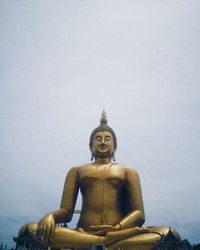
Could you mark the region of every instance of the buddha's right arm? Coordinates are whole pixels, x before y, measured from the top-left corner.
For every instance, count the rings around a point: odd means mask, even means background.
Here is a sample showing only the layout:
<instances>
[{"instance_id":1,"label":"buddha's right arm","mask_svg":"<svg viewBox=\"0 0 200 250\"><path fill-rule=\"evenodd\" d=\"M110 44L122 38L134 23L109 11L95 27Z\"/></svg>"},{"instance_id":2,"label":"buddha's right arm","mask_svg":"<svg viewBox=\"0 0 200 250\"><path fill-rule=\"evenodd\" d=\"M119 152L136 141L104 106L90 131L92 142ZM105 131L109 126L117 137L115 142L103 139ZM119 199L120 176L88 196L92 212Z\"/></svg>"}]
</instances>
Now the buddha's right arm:
<instances>
[{"instance_id":1,"label":"buddha's right arm","mask_svg":"<svg viewBox=\"0 0 200 250\"><path fill-rule=\"evenodd\" d=\"M59 208L61 209L52 212L47 215L52 215L54 219L55 223L60 223L69 222L65 219L69 217L69 212L64 208Z\"/></svg>"},{"instance_id":2,"label":"buddha's right arm","mask_svg":"<svg viewBox=\"0 0 200 250\"><path fill-rule=\"evenodd\" d=\"M37 227L37 231L36 231L38 238L47 243L51 242L54 235L56 222L57 223L65 223L71 221L77 197L79 187L78 183L78 179L77 172L76 168L72 168L68 173L65 182L64 187L61 204L60 209L55 211L51 212L43 217L39 222Z\"/></svg>"},{"instance_id":3,"label":"buddha's right arm","mask_svg":"<svg viewBox=\"0 0 200 250\"><path fill-rule=\"evenodd\" d=\"M45 216L52 215L55 222L56 223L63 223L71 221L73 214L76 201L79 187L78 182L78 176L76 168L75 167L71 169L70 170L67 175L65 181L62 197L60 208L60 209L49 213Z\"/></svg>"},{"instance_id":4,"label":"buddha's right arm","mask_svg":"<svg viewBox=\"0 0 200 250\"><path fill-rule=\"evenodd\" d=\"M78 174L77 167L72 167L74 168L71 168L66 177L63 191L61 203L59 213L55 213L55 218L57 218L57 221L55 222L70 222L73 215L74 209L76 202L79 189Z\"/></svg>"}]
</instances>

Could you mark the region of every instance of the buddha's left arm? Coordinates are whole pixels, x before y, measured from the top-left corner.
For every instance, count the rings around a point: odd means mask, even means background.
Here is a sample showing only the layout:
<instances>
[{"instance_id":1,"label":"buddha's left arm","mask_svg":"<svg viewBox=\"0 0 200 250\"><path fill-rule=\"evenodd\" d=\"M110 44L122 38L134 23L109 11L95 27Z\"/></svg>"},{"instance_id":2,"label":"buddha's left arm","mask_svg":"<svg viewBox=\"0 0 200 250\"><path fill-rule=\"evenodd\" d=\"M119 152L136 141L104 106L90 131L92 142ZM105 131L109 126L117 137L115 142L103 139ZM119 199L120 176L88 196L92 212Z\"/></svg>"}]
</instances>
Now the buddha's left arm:
<instances>
[{"instance_id":1,"label":"buddha's left arm","mask_svg":"<svg viewBox=\"0 0 200 250\"><path fill-rule=\"evenodd\" d=\"M142 226L145 220L144 208L143 203L140 181L138 174L135 169L127 168L126 169L125 177L126 181L126 196L128 200L129 207L129 211L130 211L125 217L120 220L117 226L118 227L120 226L121 229L124 229L134 227Z\"/></svg>"}]
</instances>

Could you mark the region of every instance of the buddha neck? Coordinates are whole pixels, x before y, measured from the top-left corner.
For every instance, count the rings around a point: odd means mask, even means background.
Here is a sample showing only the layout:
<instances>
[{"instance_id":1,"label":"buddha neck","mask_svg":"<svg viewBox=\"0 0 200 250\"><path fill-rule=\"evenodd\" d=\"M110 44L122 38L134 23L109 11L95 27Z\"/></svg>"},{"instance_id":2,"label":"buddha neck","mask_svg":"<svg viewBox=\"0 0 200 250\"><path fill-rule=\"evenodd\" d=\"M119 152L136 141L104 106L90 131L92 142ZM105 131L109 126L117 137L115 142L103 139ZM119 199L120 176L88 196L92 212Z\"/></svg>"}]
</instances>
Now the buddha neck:
<instances>
[{"instance_id":1,"label":"buddha neck","mask_svg":"<svg viewBox=\"0 0 200 250\"><path fill-rule=\"evenodd\" d=\"M107 164L107 163L111 162L111 158L109 157L101 158L103 157L99 158L101 157L95 157L95 163L103 164Z\"/></svg>"}]
</instances>

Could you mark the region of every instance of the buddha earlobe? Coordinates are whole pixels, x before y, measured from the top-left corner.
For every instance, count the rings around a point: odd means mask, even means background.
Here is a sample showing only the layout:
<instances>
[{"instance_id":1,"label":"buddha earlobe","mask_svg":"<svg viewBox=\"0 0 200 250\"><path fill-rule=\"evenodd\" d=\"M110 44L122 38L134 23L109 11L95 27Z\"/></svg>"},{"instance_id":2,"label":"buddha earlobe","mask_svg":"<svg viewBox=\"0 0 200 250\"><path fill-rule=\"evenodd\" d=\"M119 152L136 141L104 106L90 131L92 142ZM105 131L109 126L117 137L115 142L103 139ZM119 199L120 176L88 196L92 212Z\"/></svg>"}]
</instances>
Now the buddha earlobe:
<instances>
[{"instance_id":1,"label":"buddha earlobe","mask_svg":"<svg viewBox=\"0 0 200 250\"><path fill-rule=\"evenodd\" d=\"M116 161L115 156L115 154L116 150L114 150L112 154L113 161Z\"/></svg>"},{"instance_id":2,"label":"buddha earlobe","mask_svg":"<svg viewBox=\"0 0 200 250\"><path fill-rule=\"evenodd\" d=\"M94 154L91 149L91 156L90 161L93 161L94 157Z\"/></svg>"}]
</instances>

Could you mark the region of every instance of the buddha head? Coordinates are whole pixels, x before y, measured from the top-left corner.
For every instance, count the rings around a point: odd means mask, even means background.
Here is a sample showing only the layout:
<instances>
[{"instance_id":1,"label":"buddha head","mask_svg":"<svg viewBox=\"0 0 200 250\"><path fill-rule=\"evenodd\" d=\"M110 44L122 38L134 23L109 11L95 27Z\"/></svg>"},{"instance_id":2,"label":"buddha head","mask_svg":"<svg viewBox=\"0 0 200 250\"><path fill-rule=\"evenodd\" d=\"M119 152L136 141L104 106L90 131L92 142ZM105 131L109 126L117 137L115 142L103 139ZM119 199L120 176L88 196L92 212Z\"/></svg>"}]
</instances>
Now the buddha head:
<instances>
[{"instance_id":1,"label":"buddha head","mask_svg":"<svg viewBox=\"0 0 200 250\"><path fill-rule=\"evenodd\" d=\"M112 128L110 128L107 124L107 119L105 111L103 109L102 115L100 121L100 125L92 131L90 138L89 146L91 151L91 159L92 161L94 157L98 157L102 158L106 157L113 158L114 162L115 160L115 154L117 147L117 139L115 133Z\"/></svg>"}]
</instances>

